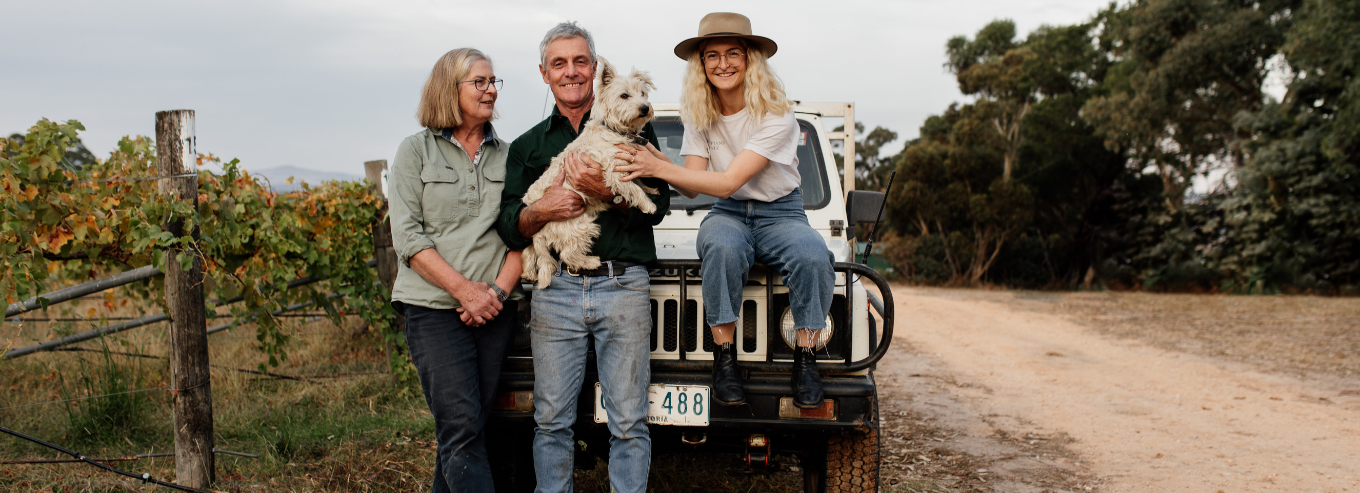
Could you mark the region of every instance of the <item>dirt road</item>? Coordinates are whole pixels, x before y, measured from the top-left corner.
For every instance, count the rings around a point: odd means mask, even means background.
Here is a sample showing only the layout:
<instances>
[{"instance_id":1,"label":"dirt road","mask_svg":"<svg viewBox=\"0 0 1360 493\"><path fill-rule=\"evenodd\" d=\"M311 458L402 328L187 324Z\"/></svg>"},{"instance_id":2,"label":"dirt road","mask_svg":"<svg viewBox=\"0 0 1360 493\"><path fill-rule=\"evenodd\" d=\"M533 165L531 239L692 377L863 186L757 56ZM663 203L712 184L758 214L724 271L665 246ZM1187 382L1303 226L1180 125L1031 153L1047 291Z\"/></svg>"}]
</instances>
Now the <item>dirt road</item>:
<instances>
[{"instance_id":1,"label":"dirt road","mask_svg":"<svg viewBox=\"0 0 1360 493\"><path fill-rule=\"evenodd\" d=\"M1241 363L1159 349L1136 341L1111 338L1062 317L958 291L894 287L899 320L892 350L878 368L886 422L884 477L911 491L914 472L952 453L949 470L958 480L951 489L966 491L1240 492L1247 491L1331 492L1360 491L1360 386L1354 379L1299 378L1263 373ZM918 453L925 447L893 438L893 428L927 425L939 428L932 438L940 447L934 455Z\"/></svg>"}]
</instances>

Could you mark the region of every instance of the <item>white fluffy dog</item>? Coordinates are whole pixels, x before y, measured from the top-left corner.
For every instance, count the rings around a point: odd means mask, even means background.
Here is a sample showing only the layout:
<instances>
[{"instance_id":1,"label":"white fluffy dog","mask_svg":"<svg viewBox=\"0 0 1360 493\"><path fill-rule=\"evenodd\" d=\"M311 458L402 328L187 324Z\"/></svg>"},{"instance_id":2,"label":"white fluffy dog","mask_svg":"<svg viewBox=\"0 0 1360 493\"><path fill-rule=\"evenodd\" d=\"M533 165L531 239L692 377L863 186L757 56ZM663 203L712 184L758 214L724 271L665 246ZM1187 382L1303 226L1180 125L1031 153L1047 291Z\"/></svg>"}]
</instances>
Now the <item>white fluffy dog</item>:
<instances>
[{"instance_id":1,"label":"white fluffy dog","mask_svg":"<svg viewBox=\"0 0 1360 493\"><path fill-rule=\"evenodd\" d=\"M654 114L648 100L648 91L655 88L647 73L634 70L628 77L618 77L614 67L602 58L597 58L600 64L599 81L595 94L596 100L589 119L578 137L552 160L547 170L527 191L523 198L524 204L532 204L542 198L561 173L566 154L575 151L589 157L601 165L605 183L613 192L644 213L654 213L657 207L645 194L658 192L635 181L623 182L618 179L622 174L611 172L615 166L628 163L614 155L619 152L616 144L637 144L641 139L638 134ZM584 199L584 213L576 218L548 223L533 238L533 244L523 250L523 278L538 283L539 290L548 287L559 265L549 252L556 250L565 266L573 270L594 269L602 266L599 257L588 255L594 240L601 232L595 220L599 213L608 209L611 205L577 191ZM562 187L575 190L568 179Z\"/></svg>"}]
</instances>

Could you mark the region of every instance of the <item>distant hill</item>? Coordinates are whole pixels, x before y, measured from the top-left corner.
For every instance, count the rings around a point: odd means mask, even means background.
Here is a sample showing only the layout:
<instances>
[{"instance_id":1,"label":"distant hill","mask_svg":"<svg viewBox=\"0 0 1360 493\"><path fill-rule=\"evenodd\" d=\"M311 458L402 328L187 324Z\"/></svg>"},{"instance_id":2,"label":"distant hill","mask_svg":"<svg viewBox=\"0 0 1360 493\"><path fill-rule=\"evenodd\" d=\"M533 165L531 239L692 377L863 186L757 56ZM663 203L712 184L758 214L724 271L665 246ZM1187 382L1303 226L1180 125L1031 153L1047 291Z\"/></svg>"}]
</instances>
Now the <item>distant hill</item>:
<instances>
[{"instance_id":1,"label":"distant hill","mask_svg":"<svg viewBox=\"0 0 1360 493\"><path fill-rule=\"evenodd\" d=\"M334 172L314 170L292 166L282 166L272 168L249 171L252 176L258 178L267 178L267 183L277 192L287 192L299 190L303 181L311 185L318 185L326 181L338 180L343 181L362 181L364 176ZM293 184L289 184L285 182L290 176L294 178Z\"/></svg>"}]
</instances>

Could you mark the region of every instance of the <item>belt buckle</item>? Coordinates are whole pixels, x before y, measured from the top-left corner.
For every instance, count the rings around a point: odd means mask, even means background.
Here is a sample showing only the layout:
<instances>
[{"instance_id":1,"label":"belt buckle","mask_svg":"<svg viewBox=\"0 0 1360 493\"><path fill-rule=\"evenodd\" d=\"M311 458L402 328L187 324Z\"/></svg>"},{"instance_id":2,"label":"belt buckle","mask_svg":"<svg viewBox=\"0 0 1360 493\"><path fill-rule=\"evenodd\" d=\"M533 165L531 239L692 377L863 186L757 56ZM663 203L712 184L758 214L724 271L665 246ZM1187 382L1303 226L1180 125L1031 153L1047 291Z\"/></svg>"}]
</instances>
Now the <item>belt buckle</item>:
<instances>
[{"instance_id":1,"label":"belt buckle","mask_svg":"<svg viewBox=\"0 0 1360 493\"><path fill-rule=\"evenodd\" d=\"M571 268L568 267L564 268L564 269L569 276L577 277L581 277L581 273L573 271Z\"/></svg>"}]
</instances>

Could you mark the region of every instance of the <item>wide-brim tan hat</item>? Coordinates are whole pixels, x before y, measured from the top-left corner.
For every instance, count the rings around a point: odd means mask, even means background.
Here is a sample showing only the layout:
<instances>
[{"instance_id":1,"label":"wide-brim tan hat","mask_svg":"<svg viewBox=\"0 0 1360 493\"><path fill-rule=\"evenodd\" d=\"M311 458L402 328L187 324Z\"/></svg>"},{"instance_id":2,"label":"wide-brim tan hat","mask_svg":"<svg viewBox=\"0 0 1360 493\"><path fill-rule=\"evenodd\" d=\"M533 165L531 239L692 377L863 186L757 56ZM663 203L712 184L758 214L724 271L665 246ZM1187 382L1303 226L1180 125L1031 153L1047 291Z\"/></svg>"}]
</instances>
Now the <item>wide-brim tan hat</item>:
<instances>
[{"instance_id":1,"label":"wide-brim tan hat","mask_svg":"<svg viewBox=\"0 0 1360 493\"><path fill-rule=\"evenodd\" d=\"M701 19L698 31L698 36L684 40L675 46L674 53L680 58L687 61L703 42L714 38L734 37L743 39L757 47L767 58L773 56L777 49L777 44L769 38L753 35L750 20L742 14L721 12L709 13Z\"/></svg>"}]
</instances>

